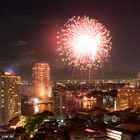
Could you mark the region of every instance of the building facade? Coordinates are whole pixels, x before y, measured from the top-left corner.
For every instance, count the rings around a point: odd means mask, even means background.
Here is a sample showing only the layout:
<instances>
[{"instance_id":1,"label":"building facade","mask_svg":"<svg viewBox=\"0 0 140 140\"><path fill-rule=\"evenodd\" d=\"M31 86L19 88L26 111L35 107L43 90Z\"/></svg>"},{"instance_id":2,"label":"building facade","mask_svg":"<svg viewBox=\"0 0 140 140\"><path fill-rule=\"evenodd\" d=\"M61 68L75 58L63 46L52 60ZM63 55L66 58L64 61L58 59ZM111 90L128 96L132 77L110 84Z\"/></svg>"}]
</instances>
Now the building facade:
<instances>
[{"instance_id":1,"label":"building facade","mask_svg":"<svg viewBox=\"0 0 140 140\"><path fill-rule=\"evenodd\" d=\"M36 85L41 86L39 85L43 85L47 87L48 87L50 83L50 68L48 64L49 63L35 63L33 69L32 68L33 72L33 76L32 74L33 78L33 83Z\"/></svg>"},{"instance_id":2,"label":"building facade","mask_svg":"<svg viewBox=\"0 0 140 140\"><path fill-rule=\"evenodd\" d=\"M66 111L67 107L66 94L66 92L62 91L58 91L57 93L55 90L54 97L54 114L56 119L61 120L66 119L67 115L67 109Z\"/></svg>"},{"instance_id":3,"label":"building facade","mask_svg":"<svg viewBox=\"0 0 140 140\"><path fill-rule=\"evenodd\" d=\"M20 87L21 81L21 77L8 72L1 72L0 75L0 124L1 126L6 125L8 125L9 120L18 115L21 114L21 92Z\"/></svg>"},{"instance_id":4,"label":"building facade","mask_svg":"<svg viewBox=\"0 0 140 140\"><path fill-rule=\"evenodd\" d=\"M140 138L140 126L139 124L123 123L121 124L120 124L114 127L110 128L106 128L107 138L107 139L120 140L139 140Z\"/></svg>"},{"instance_id":5,"label":"building facade","mask_svg":"<svg viewBox=\"0 0 140 140\"><path fill-rule=\"evenodd\" d=\"M36 97L40 98L42 101L45 97L46 100L46 98L51 96L49 91L50 85L50 68L48 64L49 63L35 63L33 68L32 69L33 87L34 86L36 94Z\"/></svg>"},{"instance_id":6,"label":"building facade","mask_svg":"<svg viewBox=\"0 0 140 140\"><path fill-rule=\"evenodd\" d=\"M50 68L48 63L35 63L33 68L32 69L33 88L34 94L34 99L33 99L34 104L35 104L34 106L36 109L35 113L40 112L42 112L46 110L51 111L53 111L53 103L52 92L52 88L50 82ZM36 99L37 101L38 102L34 102Z\"/></svg>"},{"instance_id":7,"label":"building facade","mask_svg":"<svg viewBox=\"0 0 140 140\"><path fill-rule=\"evenodd\" d=\"M116 98L116 110L123 110L129 108L135 108L140 107L140 89L136 88L125 87L125 88L118 89L118 94Z\"/></svg>"}]
</instances>

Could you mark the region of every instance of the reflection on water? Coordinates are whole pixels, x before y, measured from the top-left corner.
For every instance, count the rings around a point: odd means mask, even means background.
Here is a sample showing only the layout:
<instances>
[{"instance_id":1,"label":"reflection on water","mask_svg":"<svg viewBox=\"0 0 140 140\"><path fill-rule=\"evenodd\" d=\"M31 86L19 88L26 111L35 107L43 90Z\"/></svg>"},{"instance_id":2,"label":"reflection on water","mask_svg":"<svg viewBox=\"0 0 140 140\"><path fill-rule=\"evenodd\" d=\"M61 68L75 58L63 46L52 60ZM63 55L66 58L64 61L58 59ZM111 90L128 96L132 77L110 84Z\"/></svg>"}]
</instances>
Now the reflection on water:
<instances>
[{"instance_id":1,"label":"reflection on water","mask_svg":"<svg viewBox=\"0 0 140 140\"><path fill-rule=\"evenodd\" d=\"M90 97L92 98L88 98L84 96L83 99L83 108L88 109L92 109L96 104L96 98Z\"/></svg>"},{"instance_id":2,"label":"reflection on water","mask_svg":"<svg viewBox=\"0 0 140 140\"><path fill-rule=\"evenodd\" d=\"M34 113L40 113L47 110L51 112L53 111L53 102L48 102L50 103L39 103L34 105Z\"/></svg>"},{"instance_id":3,"label":"reflection on water","mask_svg":"<svg viewBox=\"0 0 140 140\"><path fill-rule=\"evenodd\" d=\"M35 98L32 98L32 102L34 106L34 113L40 113L47 110L49 111L53 111L53 107L52 94L52 87L50 86L46 88L44 85L40 85L40 86L35 87L35 91L36 95L35 93Z\"/></svg>"},{"instance_id":4,"label":"reflection on water","mask_svg":"<svg viewBox=\"0 0 140 140\"><path fill-rule=\"evenodd\" d=\"M34 105L34 114L39 112L39 108L38 105Z\"/></svg>"}]
</instances>

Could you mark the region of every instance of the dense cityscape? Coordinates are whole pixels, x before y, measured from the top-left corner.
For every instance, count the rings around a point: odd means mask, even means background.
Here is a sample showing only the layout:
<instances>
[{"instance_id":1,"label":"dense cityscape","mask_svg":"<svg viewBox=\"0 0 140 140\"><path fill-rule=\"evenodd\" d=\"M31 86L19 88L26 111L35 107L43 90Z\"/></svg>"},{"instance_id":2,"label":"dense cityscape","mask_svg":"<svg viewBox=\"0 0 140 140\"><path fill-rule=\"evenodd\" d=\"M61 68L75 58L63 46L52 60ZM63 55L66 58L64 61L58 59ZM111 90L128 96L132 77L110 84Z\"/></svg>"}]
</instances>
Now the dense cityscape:
<instances>
[{"instance_id":1,"label":"dense cityscape","mask_svg":"<svg viewBox=\"0 0 140 140\"><path fill-rule=\"evenodd\" d=\"M140 127L140 73L137 74L137 78L130 80L93 80L89 82L88 80L83 81L77 80L67 80L51 81L51 69L48 63L35 63L32 69L32 82L22 82L21 77L9 72L1 72L0 80L1 86L1 97L0 95L1 103L0 101L1 109L0 123L1 129L0 133L1 135L1 139L6 139L11 140L16 139L20 140L23 139L48 140L46 139L58 140L62 140L89 139L132 139L139 139Z\"/></svg>"},{"instance_id":2,"label":"dense cityscape","mask_svg":"<svg viewBox=\"0 0 140 140\"><path fill-rule=\"evenodd\" d=\"M0 54L0 140L140 140L140 68L139 61L140 57L139 52L139 28L137 28L140 20L140 2L133 0L116 0L112 1L96 0L92 1L76 0L57 2L52 0L51 2L34 0L23 1L11 0L8 4L5 2L1 2L0 9L0 13L1 17L0 21L0 45L1 49Z\"/></svg>"}]
</instances>

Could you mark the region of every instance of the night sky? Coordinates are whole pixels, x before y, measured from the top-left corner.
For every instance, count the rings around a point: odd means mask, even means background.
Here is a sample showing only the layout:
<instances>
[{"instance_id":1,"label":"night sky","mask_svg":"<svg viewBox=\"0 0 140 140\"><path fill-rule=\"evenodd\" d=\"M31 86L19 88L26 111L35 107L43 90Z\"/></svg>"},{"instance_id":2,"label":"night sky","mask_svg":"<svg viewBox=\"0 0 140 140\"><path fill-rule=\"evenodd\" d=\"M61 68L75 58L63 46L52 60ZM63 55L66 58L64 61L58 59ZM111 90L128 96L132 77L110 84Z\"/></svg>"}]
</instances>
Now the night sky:
<instances>
[{"instance_id":1,"label":"night sky","mask_svg":"<svg viewBox=\"0 0 140 140\"><path fill-rule=\"evenodd\" d=\"M62 79L73 78L73 71L71 67L64 66L59 57L57 53L56 32L60 30L61 26L70 18L74 16L81 16L86 15L97 20L106 26L107 29L110 30L112 38L112 48L111 57L108 64L104 66L104 68L101 73L97 71L99 78L135 78L138 71L140 71L140 0L56 0L58 1L50 0L4 0L0 2L0 69L4 70L11 69L17 74L22 76L22 79L31 79L32 68L34 63L39 62L46 62L50 63L52 79Z\"/></svg>"}]
</instances>

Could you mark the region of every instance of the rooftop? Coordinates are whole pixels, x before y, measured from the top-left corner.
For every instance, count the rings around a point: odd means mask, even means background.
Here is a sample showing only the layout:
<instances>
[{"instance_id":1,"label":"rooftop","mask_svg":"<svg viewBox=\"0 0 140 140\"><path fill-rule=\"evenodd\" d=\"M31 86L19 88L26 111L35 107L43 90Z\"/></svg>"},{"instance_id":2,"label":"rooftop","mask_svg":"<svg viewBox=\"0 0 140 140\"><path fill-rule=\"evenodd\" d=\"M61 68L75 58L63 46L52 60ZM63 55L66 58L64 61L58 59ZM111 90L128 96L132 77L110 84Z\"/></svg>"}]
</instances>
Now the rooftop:
<instances>
[{"instance_id":1,"label":"rooftop","mask_svg":"<svg viewBox=\"0 0 140 140\"><path fill-rule=\"evenodd\" d=\"M134 133L138 131L140 132L140 125L136 124L132 124L126 123L128 124L122 123L124 124L121 124L115 127L118 128L120 130L125 131L130 133Z\"/></svg>"}]
</instances>

